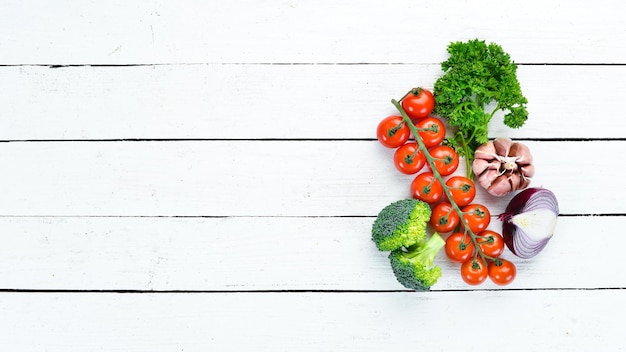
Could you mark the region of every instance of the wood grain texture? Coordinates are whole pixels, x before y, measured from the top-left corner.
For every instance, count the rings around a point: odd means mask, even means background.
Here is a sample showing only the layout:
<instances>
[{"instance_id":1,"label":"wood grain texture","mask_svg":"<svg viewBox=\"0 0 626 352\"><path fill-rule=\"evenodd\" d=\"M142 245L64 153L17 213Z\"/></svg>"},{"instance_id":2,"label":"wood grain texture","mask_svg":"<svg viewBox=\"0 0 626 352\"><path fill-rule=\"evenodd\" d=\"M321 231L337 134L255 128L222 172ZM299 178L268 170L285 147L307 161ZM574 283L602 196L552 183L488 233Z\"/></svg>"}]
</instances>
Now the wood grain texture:
<instances>
[{"instance_id":1,"label":"wood grain texture","mask_svg":"<svg viewBox=\"0 0 626 352\"><path fill-rule=\"evenodd\" d=\"M621 325L622 313L616 306L623 298L622 291L604 290L569 290L565 291L453 292L445 293L390 293L368 294L358 293L324 294L305 293L185 294L0 294L0 328L3 332L3 343L16 351L65 351L69 349L98 350L105 346L107 351L236 351L310 351L331 350L354 351L382 351L391 347L414 346L430 351L443 351L459 344L464 344L463 351L485 351L484 340L468 338L463 332L496 307L507 307L491 316L498 321L498 332L489 336L490 345L506 347L507 351L552 350L581 350L624 351Z\"/></svg>"},{"instance_id":2,"label":"wood grain texture","mask_svg":"<svg viewBox=\"0 0 626 352\"><path fill-rule=\"evenodd\" d=\"M8 143L0 144L0 157L7 172L0 175L0 214L23 216L69 215L124 216L351 216L358 215L373 216L388 203L410 196L410 183L414 176L400 174L392 164L392 149L385 148L375 141L178 141L174 142L102 142ZM626 150L626 141L568 142L533 142L527 143L534 156L533 162L537 171L532 184L551 189L559 198L561 214L626 214L625 189L618 187L607 193L605 175L598 172L614 162L614 156L605 150ZM511 195L495 199L479 191L475 202L487 204L494 215L502 213Z\"/></svg>"},{"instance_id":3,"label":"wood grain texture","mask_svg":"<svg viewBox=\"0 0 626 352\"><path fill-rule=\"evenodd\" d=\"M263 139L324 139L375 138L375 126L382 117L398 113L389 101L393 98L399 99L409 88L420 85L431 88L442 73L439 65L246 65L202 64L128 67L69 67L52 69L47 67L0 67L0 83L3 93L0 97L0 140L143 139ZM621 109L626 88L621 82L626 80L626 66L519 66L518 76L528 101L529 119L522 129L511 129L503 125L501 115L496 115L490 126L490 135L517 138L622 138L626 121L613 115ZM611 89L592 88L592 81Z\"/></svg>"},{"instance_id":4,"label":"wood grain texture","mask_svg":"<svg viewBox=\"0 0 626 352\"><path fill-rule=\"evenodd\" d=\"M409 0L362 3L355 7L353 1L297 2L285 0L266 1L261 4L253 0L232 1L227 3L190 0L171 2L153 0L130 4L120 1L78 3L69 0L59 1L38 1L37 10L18 1L8 1L0 15L0 31L6 40L0 41L0 64L97 64L253 62L284 63L438 63L445 57L445 49L450 41L478 38L499 43L519 62L546 63L624 63L623 44L626 40L620 1L600 0L591 7L587 1L529 1L513 4L495 0L483 1L478 5L463 1L418 4Z\"/></svg>"},{"instance_id":5,"label":"wood grain texture","mask_svg":"<svg viewBox=\"0 0 626 352\"><path fill-rule=\"evenodd\" d=\"M0 289L55 290L219 291L298 290L330 291L339 290L366 291L405 290L396 280L390 267L386 252L379 252L371 240L372 218L287 218L269 217L255 218L50 218L30 217L22 218L2 217L0 221L0 279ZM606 244L618 242L624 217L560 217L554 237L536 258L518 259L507 250L503 257L514 262L518 269L518 277L510 286L500 287L488 282L478 287L466 286L459 277L459 265L449 262L442 251L436 261L444 273L432 290L437 291L485 289L601 289L626 287L626 278L620 274L622 260L621 247ZM500 221L494 221L489 228L501 233ZM590 265L599 269L589 271Z\"/></svg>"},{"instance_id":6,"label":"wood grain texture","mask_svg":"<svg viewBox=\"0 0 626 352\"><path fill-rule=\"evenodd\" d=\"M6 351L315 351L338 350L371 351L406 349L433 351L483 351L494 346L511 351L626 351L621 325L626 279L621 273L623 256L617 242L626 221L625 193L615 169L626 142L623 108L626 34L622 3L614 0L560 2L550 0L417 3L409 0L304 2L286 0L210 2L195 0L165 0L89 2L39 0L36 4L7 0L0 11L0 344ZM371 223L382 206L408 195L409 176L401 176L391 165L391 152L374 141L374 127L381 118L395 112L389 102L415 85L433 87L449 42L476 38L499 43L519 65L518 76L529 102L530 120L521 130L505 129L496 117L490 128L491 136L508 136L528 142L538 170L532 184L555 191L562 209L556 233L541 255L525 261L503 254L516 262L519 277L509 286L468 287L460 280L457 267L441 255L437 260L444 274L431 292L408 292L395 280L385 253L377 251L370 238ZM464 338L480 319L479 330L494 329L491 346ZM481 193L476 201L486 203L496 216L511 197L494 200ZM500 230L495 215L490 228Z\"/></svg>"}]
</instances>

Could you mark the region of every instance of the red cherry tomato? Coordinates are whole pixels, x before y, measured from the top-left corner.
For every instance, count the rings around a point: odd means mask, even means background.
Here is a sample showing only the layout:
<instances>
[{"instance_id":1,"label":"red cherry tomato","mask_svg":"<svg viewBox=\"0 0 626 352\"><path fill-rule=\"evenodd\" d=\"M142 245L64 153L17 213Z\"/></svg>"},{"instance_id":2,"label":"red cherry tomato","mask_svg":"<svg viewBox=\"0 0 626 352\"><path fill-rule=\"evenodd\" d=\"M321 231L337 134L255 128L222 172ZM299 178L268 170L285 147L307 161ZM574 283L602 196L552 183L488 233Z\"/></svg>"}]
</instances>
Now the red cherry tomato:
<instances>
[{"instance_id":1,"label":"red cherry tomato","mask_svg":"<svg viewBox=\"0 0 626 352\"><path fill-rule=\"evenodd\" d=\"M480 284L484 282L488 276L488 270L486 266L483 261L479 258L475 259L470 259L461 264L461 275L463 280L468 284L472 285L476 285Z\"/></svg>"},{"instance_id":2,"label":"red cherry tomato","mask_svg":"<svg viewBox=\"0 0 626 352\"><path fill-rule=\"evenodd\" d=\"M471 231L475 234L480 233L487 229L491 219L489 210L485 206L481 204L471 204L462 208L463 216Z\"/></svg>"},{"instance_id":3,"label":"red cherry tomato","mask_svg":"<svg viewBox=\"0 0 626 352\"><path fill-rule=\"evenodd\" d=\"M401 106L408 116L412 119L421 119L427 117L432 111L434 107L435 102L433 94L429 90L422 88L415 88L404 97L401 102Z\"/></svg>"},{"instance_id":4,"label":"red cherry tomato","mask_svg":"<svg viewBox=\"0 0 626 352\"><path fill-rule=\"evenodd\" d=\"M420 120L415 124L418 130L418 133L427 148L434 147L442 143L445 138L446 131L443 122L435 117L430 116Z\"/></svg>"},{"instance_id":5,"label":"red cherry tomato","mask_svg":"<svg viewBox=\"0 0 626 352\"><path fill-rule=\"evenodd\" d=\"M424 155L419 149L416 143L412 142L409 142L400 147L395 151L394 156L394 164L399 171L405 174L414 174L421 170L426 162L426 159Z\"/></svg>"},{"instance_id":6,"label":"red cherry tomato","mask_svg":"<svg viewBox=\"0 0 626 352\"><path fill-rule=\"evenodd\" d=\"M430 222L431 225L434 230L440 233L445 233L453 231L458 224L460 219L457 213L453 209L450 203L443 202L438 204L433 207Z\"/></svg>"},{"instance_id":7,"label":"red cherry tomato","mask_svg":"<svg viewBox=\"0 0 626 352\"><path fill-rule=\"evenodd\" d=\"M506 285L510 283L515 279L516 275L516 269L515 265L511 262L507 260L503 259L499 259L489 263L488 268L488 274L493 282L499 285Z\"/></svg>"},{"instance_id":8,"label":"red cherry tomato","mask_svg":"<svg viewBox=\"0 0 626 352\"><path fill-rule=\"evenodd\" d=\"M377 128L377 138L382 145L389 148L396 148L404 144L409 138L411 133L409 128L406 123L404 123L401 116L392 115L387 117L380 122Z\"/></svg>"},{"instance_id":9,"label":"red cherry tomato","mask_svg":"<svg viewBox=\"0 0 626 352\"><path fill-rule=\"evenodd\" d=\"M462 263L468 261L472 256L474 252L474 245L470 239L469 235L465 235L460 232L455 232L448 236L446 240L445 249L446 254L449 259L453 261Z\"/></svg>"},{"instance_id":10,"label":"red cherry tomato","mask_svg":"<svg viewBox=\"0 0 626 352\"><path fill-rule=\"evenodd\" d=\"M454 201L459 207L463 207L471 203L475 196L476 190L473 181L468 178L464 176L453 176L446 181L446 185L447 185Z\"/></svg>"},{"instance_id":11,"label":"red cherry tomato","mask_svg":"<svg viewBox=\"0 0 626 352\"><path fill-rule=\"evenodd\" d=\"M489 230L485 230L477 235L477 241L480 248L483 253L488 256L495 258L500 256L504 251L505 243L503 237L498 233L494 231Z\"/></svg>"},{"instance_id":12,"label":"red cherry tomato","mask_svg":"<svg viewBox=\"0 0 626 352\"><path fill-rule=\"evenodd\" d=\"M433 204L437 202L442 198L443 194L443 188L441 184L437 181L432 173L428 172L425 172L418 175L412 182L410 188L412 197L423 201L429 204Z\"/></svg>"},{"instance_id":13,"label":"red cherry tomato","mask_svg":"<svg viewBox=\"0 0 626 352\"><path fill-rule=\"evenodd\" d=\"M458 168L459 162L459 157L455 150L449 146L440 145L429 150L430 155L434 158L434 165L437 170L442 176L446 176L452 174Z\"/></svg>"}]
</instances>

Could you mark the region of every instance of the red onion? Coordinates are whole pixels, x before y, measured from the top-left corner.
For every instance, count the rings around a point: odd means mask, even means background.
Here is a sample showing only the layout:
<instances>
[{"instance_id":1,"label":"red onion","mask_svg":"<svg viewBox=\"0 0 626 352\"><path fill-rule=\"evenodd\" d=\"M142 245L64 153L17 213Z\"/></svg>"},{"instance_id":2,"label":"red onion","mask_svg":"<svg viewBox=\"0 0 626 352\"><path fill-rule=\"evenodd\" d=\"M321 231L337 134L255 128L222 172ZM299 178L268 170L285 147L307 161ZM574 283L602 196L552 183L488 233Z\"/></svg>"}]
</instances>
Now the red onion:
<instances>
[{"instance_id":1,"label":"red onion","mask_svg":"<svg viewBox=\"0 0 626 352\"><path fill-rule=\"evenodd\" d=\"M499 219L503 222L503 236L506 244L510 251L519 257L524 258L531 258L538 254L547 244L553 235L556 225L559 212L558 203L554 193L547 189L543 188L529 188L522 191L512 198L504 213L499 215Z\"/></svg>"}]
</instances>

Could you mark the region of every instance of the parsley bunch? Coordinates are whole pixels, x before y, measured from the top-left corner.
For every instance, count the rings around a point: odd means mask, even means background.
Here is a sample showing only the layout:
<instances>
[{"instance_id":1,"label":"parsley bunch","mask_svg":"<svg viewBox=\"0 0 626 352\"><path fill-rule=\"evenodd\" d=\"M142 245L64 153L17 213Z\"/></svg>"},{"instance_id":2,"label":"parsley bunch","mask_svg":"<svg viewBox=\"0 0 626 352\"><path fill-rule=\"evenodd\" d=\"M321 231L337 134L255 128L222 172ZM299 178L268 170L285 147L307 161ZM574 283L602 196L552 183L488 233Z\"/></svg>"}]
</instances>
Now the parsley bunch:
<instances>
[{"instance_id":1,"label":"parsley bunch","mask_svg":"<svg viewBox=\"0 0 626 352\"><path fill-rule=\"evenodd\" d=\"M497 111L504 111L504 124L512 128L520 128L529 116L526 107L527 100L522 94L520 85L516 74L517 66L499 45L492 43L488 45L483 41L476 39L465 42L451 42L447 49L450 57L440 65L444 73L434 84L435 108L434 113L447 119L449 125L457 127L456 133L447 139L447 143L453 147L460 155L465 157L468 177L474 179L471 166L476 148L488 141L488 123Z\"/></svg>"}]
</instances>

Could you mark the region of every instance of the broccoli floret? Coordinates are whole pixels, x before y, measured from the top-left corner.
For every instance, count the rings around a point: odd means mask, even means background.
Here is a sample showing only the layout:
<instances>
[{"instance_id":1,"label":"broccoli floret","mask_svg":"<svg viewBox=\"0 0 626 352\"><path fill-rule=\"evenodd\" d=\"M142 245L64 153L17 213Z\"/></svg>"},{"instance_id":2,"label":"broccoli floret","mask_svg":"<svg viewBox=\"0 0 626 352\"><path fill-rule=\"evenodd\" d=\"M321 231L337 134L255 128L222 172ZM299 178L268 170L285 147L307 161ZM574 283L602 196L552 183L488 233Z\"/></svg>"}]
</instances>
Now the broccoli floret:
<instances>
[{"instance_id":1,"label":"broccoli floret","mask_svg":"<svg viewBox=\"0 0 626 352\"><path fill-rule=\"evenodd\" d=\"M445 243L443 239L438 233L434 233L425 243L413 247L406 250L400 249L395 250L390 253L389 257L393 271L398 281L407 288L422 291L429 290L431 286L435 284L441 275L441 269L433 263L438 252L444 247Z\"/></svg>"},{"instance_id":2,"label":"broccoli floret","mask_svg":"<svg viewBox=\"0 0 626 352\"><path fill-rule=\"evenodd\" d=\"M431 215L431 210L427 203L414 199L403 199L390 204L381 210L373 224L372 231L372 239L376 244L379 250L384 251L392 251L422 243L426 240L426 227Z\"/></svg>"}]
</instances>

